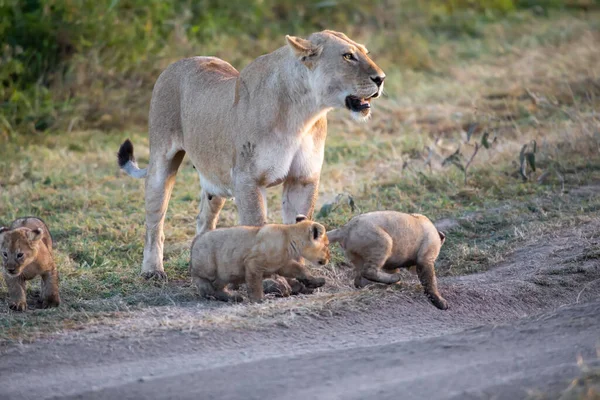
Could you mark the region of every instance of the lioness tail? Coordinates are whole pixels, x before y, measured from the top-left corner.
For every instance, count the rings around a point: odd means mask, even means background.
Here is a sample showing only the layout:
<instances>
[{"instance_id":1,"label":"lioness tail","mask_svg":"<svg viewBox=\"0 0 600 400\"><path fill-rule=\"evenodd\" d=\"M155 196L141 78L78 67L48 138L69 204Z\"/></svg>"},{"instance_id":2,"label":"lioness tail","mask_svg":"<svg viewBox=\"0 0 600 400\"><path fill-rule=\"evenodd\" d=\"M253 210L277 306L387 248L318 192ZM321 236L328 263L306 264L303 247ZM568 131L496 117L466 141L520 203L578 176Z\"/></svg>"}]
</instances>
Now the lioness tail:
<instances>
[{"instance_id":1,"label":"lioness tail","mask_svg":"<svg viewBox=\"0 0 600 400\"><path fill-rule=\"evenodd\" d=\"M144 178L147 174L147 168L144 169L140 169L137 164L134 155L134 150L132 142L128 138L120 147L118 153L117 152L118 163L121 169L129 175L135 178Z\"/></svg>"}]
</instances>

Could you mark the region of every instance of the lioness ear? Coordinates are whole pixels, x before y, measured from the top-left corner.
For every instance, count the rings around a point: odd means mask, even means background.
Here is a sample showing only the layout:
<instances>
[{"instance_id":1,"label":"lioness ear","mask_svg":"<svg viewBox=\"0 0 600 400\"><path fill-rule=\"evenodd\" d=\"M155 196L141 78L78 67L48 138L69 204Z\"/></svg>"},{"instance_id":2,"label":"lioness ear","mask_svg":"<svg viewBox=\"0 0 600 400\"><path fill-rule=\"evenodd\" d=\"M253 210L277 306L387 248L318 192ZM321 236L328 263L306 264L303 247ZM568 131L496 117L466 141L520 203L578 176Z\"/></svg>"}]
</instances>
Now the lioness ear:
<instances>
[{"instance_id":1,"label":"lioness ear","mask_svg":"<svg viewBox=\"0 0 600 400\"><path fill-rule=\"evenodd\" d=\"M40 240L42 237L43 232L42 229L38 228L37 228L27 232L27 238L32 242L34 242Z\"/></svg>"},{"instance_id":2,"label":"lioness ear","mask_svg":"<svg viewBox=\"0 0 600 400\"><path fill-rule=\"evenodd\" d=\"M313 240L317 240L321 238L325 233L326 232L323 226L315 223L315 224L312 225L311 231L311 235Z\"/></svg>"},{"instance_id":3,"label":"lioness ear","mask_svg":"<svg viewBox=\"0 0 600 400\"><path fill-rule=\"evenodd\" d=\"M302 214L298 214L295 219L296 223L298 223L302 221L307 220L307 217L306 216Z\"/></svg>"},{"instance_id":4,"label":"lioness ear","mask_svg":"<svg viewBox=\"0 0 600 400\"><path fill-rule=\"evenodd\" d=\"M309 58L319 56L322 50L322 46L317 46L307 40L297 37L286 35L286 40L288 45L292 50L294 54L299 60L303 62L308 61Z\"/></svg>"}]
</instances>

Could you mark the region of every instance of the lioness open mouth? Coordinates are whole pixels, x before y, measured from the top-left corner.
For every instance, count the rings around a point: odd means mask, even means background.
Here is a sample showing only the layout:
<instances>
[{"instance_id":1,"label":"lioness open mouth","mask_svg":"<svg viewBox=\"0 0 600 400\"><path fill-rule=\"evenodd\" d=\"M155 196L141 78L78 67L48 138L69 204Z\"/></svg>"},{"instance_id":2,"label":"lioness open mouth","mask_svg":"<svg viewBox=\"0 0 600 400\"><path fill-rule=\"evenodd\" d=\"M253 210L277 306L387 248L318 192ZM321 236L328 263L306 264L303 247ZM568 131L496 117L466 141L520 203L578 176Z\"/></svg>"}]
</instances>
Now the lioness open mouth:
<instances>
[{"instance_id":1,"label":"lioness open mouth","mask_svg":"<svg viewBox=\"0 0 600 400\"><path fill-rule=\"evenodd\" d=\"M345 102L346 107L351 111L363 114L368 114L371 107L370 103L371 99L372 99L378 96L377 92L373 95L368 97L362 98L352 95L346 97Z\"/></svg>"}]
</instances>

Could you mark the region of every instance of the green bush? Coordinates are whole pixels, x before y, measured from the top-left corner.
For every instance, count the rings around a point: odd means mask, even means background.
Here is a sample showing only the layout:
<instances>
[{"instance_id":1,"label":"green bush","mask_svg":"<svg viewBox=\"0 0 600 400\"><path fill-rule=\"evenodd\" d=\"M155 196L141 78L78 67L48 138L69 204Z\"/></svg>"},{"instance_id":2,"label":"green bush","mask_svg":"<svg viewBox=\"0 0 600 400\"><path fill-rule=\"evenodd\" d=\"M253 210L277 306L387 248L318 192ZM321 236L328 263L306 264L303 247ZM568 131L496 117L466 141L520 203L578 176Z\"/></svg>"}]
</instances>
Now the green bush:
<instances>
[{"instance_id":1,"label":"green bush","mask_svg":"<svg viewBox=\"0 0 600 400\"><path fill-rule=\"evenodd\" d=\"M82 118L99 120L106 115L102 109L102 102L109 103L101 93L120 87L121 93L131 91L126 84L146 79L143 74L155 76L156 61L181 43L195 43L194 49L204 50L204 45L227 37L235 38L226 43L281 41L282 34L294 32L301 34L330 27L345 30L360 25L393 32L392 36L398 38L398 54L409 68L429 70L431 63L428 46L429 33L457 37L462 35L477 36L484 20L508 14L518 7L554 7L563 4L558 0L430 0L419 2L404 0L378 0L367 2L344 0L231 0L226 2L214 0L0 0L0 42L2 46L0 57L0 137L3 132L42 131L54 126L63 117L75 112Z\"/></svg>"}]
</instances>

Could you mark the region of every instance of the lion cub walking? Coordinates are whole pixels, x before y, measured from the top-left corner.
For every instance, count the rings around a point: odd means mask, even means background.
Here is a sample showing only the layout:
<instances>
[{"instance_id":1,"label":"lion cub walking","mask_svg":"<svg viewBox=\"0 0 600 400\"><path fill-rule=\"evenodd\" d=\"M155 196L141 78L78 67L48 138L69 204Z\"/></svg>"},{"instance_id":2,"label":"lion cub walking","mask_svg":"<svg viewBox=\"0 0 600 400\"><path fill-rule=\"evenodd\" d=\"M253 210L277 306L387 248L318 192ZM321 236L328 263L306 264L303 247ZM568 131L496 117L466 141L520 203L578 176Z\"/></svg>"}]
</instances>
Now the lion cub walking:
<instances>
[{"instance_id":1,"label":"lion cub walking","mask_svg":"<svg viewBox=\"0 0 600 400\"><path fill-rule=\"evenodd\" d=\"M407 268L416 265L417 273L425 293L433 304L438 308L444 310L448 308L447 302L438 292L434 266L442 245L445 240L445 235L437 230L431 221L425 216L418 214L408 214L391 211L380 211L363 214L353 218L345 226L327 233L331 243L339 242L349 260L354 266L356 271L355 286L362 287L371 281L389 284L398 282L401 278L398 268Z\"/></svg>"},{"instance_id":2,"label":"lion cub walking","mask_svg":"<svg viewBox=\"0 0 600 400\"><path fill-rule=\"evenodd\" d=\"M11 224L10 228L0 227L0 249L4 266L3 273L9 294L10 301L9 308L18 311L23 311L27 310L26 295L26 282L40 275L42 280L41 289L42 307L46 308L59 306L60 302L59 291L59 278L57 269L52 256L52 238L46 225L41 219L34 217L24 217L16 220Z\"/></svg>"},{"instance_id":3,"label":"lion cub walking","mask_svg":"<svg viewBox=\"0 0 600 400\"><path fill-rule=\"evenodd\" d=\"M202 296L215 298L222 301L242 301L241 296L229 294L225 286L230 283L237 284L246 283L251 301L261 301L264 295L263 288L263 278L276 274L297 279L309 288L316 288L325 284L324 278L313 277L307 267L297 261L302 257L324 266L329 262L330 255L325 228L321 224L308 220L300 214L296 219L297 223L289 225L269 224L260 227L242 226L212 230L196 236L192 244L191 252L190 271L193 281Z\"/></svg>"}]
</instances>

